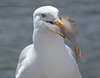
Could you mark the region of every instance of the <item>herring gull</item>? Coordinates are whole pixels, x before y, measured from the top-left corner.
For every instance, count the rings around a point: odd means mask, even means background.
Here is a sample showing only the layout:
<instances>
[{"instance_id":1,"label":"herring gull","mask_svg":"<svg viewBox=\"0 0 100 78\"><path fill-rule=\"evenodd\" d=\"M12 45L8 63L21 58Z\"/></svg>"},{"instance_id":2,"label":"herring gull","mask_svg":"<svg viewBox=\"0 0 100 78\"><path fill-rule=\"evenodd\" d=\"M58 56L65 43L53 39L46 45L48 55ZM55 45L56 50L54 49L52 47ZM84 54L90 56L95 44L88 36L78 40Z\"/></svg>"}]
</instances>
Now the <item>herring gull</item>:
<instances>
[{"instance_id":1,"label":"herring gull","mask_svg":"<svg viewBox=\"0 0 100 78\"><path fill-rule=\"evenodd\" d=\"M70 18L69 17L65 17L59 18L58 13L59 13L58 9L52 6L43 6L39 8L35 10L35 11L33 14L33 22L34 28L33 37L33 43L26 47L24 49L21 53L19 59L18 65L17 66L16 73L15 77L18 78L82 78L77 64L73 56L73 51L65 44L63 39L66 38L72 42L76 56L77 59L81 58L81 53L80 49L76 40L77 35L77 31L75 27L72 26L76 26L75 21L74 21Z\"/></svg>"}]
</instances>

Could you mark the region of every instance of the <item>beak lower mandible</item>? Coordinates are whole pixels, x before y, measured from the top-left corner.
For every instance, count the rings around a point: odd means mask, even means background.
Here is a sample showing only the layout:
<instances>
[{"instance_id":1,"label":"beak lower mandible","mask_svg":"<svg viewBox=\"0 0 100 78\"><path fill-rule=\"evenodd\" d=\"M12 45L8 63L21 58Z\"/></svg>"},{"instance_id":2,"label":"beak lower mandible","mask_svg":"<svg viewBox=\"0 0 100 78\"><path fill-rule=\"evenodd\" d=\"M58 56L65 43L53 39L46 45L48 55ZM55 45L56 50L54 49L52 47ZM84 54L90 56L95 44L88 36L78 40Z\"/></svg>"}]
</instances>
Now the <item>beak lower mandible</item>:
<instances>
[{"instance_id":1,"label":"beak lower mandible","mask_svg":"<svg viewBox=\"0 0 100 78\"><path fill-rule=\"evenodd\" d=\"M61 21L58 17L57 22L53 21L51 22L57 25L63 29L66 30L66 27L62 21Z\"/></svg>"}]
</instances>

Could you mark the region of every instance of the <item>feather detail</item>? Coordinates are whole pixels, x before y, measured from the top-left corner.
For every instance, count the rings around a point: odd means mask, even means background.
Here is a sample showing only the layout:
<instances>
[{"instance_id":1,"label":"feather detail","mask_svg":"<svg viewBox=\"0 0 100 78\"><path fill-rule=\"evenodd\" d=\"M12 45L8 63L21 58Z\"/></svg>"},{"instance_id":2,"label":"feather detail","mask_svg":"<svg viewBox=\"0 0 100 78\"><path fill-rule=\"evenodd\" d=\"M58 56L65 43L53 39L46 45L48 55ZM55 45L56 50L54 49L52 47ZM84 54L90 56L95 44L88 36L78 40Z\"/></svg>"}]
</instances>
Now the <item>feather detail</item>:
<instances>
[{"instance_id":1,"label":"feather detail","mask_svg":"<svg viewBox=\"0 0 100 78\"><path fill-rule=\"evenodd\" d=\"M76 39L77 37L77 29L73 27L72 28L75 34Z\"/></svg>"},{"instance_id":2,"label":"feather detail","mask_svg":"<svg viewBox=\"0 0 100 78\"><path fill-rule=\"evenodd\" d=\"M72 24L76 22L72 20L71 18L68 17L63 17L61 18L62 22L65 24L66 27L66 32L64 34L72 42L76 56L77 59L81 58L81 52L78 43L77 43L76 38L77 38L77 29L73 27L73 26L76 26L76 24ZM74 25L72 26L72 25Z\"/></svg>"},{"instance_id":3,"label":"feather detail","mask_svg":"<svg viewBox=\"0 0 100 78\"><path fill-rule=\"evenodd\" d=\"M77 29L72 26L77 26L75 23L74 25L75 21L68 17L63 17L60 19L63 19L70 23L70 28L72 29L73 33L77 39ZM66 28L67 28L67 27L66 26Z\"/></svg>"},{"instance_id":4,"label":"feather detail","mask_svg":"<svg viewBox=\"0 0 100 78\"><path fill-rule=\"evenodd\" d=\"M77 26L77 25L73 23L69 23L73 26Z\"/></svg>"},{"instance_id":5,"label":"feather detail","mask_svg":"<svg viewBox=\"0 0 100 78\"><path fill-rule=\"evenodd\" d=\"M78 26L76 25L75 23L74 25L75 21L68 17L61 17L66 20L73 26Z\"/></svg>"},{"instance_id":6,"label":"feather detail","mask_svg":"<svg viewBox=\"0 0 100 78\"><path fill-rule=\"evenodd\" d=\"M72 41L74 49L76 56L77 59L81 58L81 52L78 44L75 40L73 43Z\"/></svg>"}]
</instances>

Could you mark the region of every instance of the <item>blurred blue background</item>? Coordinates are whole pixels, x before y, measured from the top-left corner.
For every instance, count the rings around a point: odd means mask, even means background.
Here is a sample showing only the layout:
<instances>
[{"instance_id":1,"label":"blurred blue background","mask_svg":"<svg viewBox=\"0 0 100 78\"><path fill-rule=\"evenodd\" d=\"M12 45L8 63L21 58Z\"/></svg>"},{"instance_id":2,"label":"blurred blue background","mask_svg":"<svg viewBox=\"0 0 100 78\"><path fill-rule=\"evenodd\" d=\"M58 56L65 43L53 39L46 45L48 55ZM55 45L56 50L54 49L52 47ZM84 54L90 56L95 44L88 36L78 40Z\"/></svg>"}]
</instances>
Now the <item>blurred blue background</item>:
<instances>
[{"instance_id":1,"label":"blurred blue background","mask_svg":"<svg viewBox=\"0 0 100 78\"><path fill-rule=\"evenodd\" d=\"M78 42L80 46L82 53L82 57L78 62L81 74L82 74L83 78L100 78L100 0L0 0L0 78L14 78L16 68L20 52L21 52L24 47L32 43L32 36L33 28L32 21L33 23L32 16L32 15L35 9L41 6L46 5L50 5L54 6L58 8L60 12L60 17L65 16L67 16L73 18L77 23L78 27ZM67 44L71 47L73 48L70 42L66 39L65 42Z\"/></svg>"}]
</instances>

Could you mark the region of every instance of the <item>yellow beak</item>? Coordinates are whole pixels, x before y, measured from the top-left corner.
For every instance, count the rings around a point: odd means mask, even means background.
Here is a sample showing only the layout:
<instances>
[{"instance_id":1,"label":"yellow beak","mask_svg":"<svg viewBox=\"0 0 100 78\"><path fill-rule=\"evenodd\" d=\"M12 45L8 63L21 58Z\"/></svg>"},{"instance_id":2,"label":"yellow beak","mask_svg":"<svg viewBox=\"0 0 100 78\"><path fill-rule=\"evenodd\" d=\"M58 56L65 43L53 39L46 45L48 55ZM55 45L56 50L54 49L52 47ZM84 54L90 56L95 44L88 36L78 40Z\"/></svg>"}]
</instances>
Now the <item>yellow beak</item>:
<instances>
[{"instance_id":1,"label":"yellow beak","mask_svg":"<svg viewBox=\"0 0 100 78\"><path fill-rule=\"evenodd\" d=\"M57 22L53 21L48 21L46 22L50 22L57 25L63 29L66 30L66 27L62 21L61 21L58 17Z\"/></svg>"}]
</instances>

